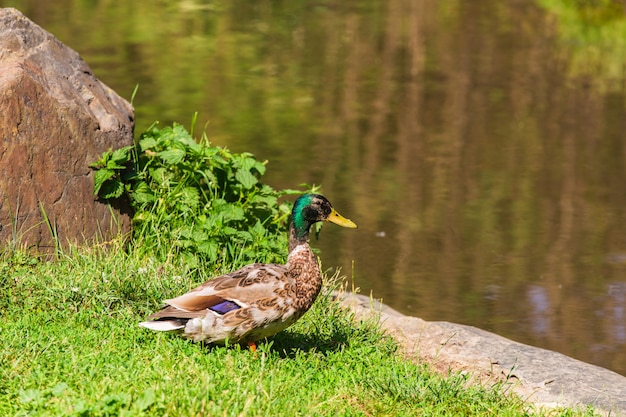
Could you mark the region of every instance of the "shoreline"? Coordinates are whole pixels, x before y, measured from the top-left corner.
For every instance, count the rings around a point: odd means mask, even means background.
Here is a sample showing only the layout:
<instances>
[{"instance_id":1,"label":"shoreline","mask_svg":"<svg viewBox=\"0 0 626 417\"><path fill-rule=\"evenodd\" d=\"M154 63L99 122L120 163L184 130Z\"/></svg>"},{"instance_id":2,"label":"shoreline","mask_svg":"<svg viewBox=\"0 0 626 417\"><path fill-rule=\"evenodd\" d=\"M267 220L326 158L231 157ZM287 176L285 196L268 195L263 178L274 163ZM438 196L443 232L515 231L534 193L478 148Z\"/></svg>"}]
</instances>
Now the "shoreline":
<instances>
[{"instance_id":1,"label":"shoreline","mask_svg":"<svg viewBox=\"0 0 626 417\"><path fill-rule=\"evenodd\" d=\"M509 388L523 400L540 408L550 409L555 407L582 408L592 405L599 414L615 416L626 416L626 377L604 368L577 360L560 353L516 342L493 333L470 326L446 322L428 322L417 317L407 316L368 296L336 291L333 296L343 305L351 310L359 320L376 319L384 331L397 340L406 358L427 364L440 373L460 372L468 374L480 384L502 382L507 392Z\"/></svg>"}]
</instances>

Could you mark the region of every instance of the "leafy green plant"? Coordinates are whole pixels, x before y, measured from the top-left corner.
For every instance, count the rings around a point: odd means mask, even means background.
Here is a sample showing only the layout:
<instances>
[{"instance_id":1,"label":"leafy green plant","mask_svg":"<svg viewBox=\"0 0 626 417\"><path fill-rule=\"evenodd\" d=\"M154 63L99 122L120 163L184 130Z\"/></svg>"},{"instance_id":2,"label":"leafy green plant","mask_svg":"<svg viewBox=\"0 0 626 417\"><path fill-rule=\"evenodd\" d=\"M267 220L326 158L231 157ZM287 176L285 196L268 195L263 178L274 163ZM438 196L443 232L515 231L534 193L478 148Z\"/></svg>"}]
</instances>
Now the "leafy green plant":
<instances>
[{"instance_id":1,"label":"leafy green plant","mask_svg":"<svg viewBox=\"0 0 626 417\"><path fill-rule=\"evenodd\" d=\"M212 263L246 262L261 259L266 262L283 261L286 254L287 242L287 221L290 211L289 203L278 203L279 196L300 192L291 190L277 190L259 182L267 167L250 153L233 153L224 148L211 146L205 134L197 142L183 126L175 124L161 129L153 126L141 135L136 146L106 152L91 166L97 170L94 177L94 193L104 199L118 198L127 195L134 210L134 239L144 251L153 251L165 257L174 254L181 254L193 263L199 258Z\"/></svg>"},{"instance_id":2,"label":"leafy green plant","mask_svg":"<svg viewBox=\"0 0 626 417\"><path fill-rule=\"evenodd\" d=\"M124 191L124 180L128 180L131 174L127 171L128 165L130 161L133 148L131 146L103 153L99 160L90 166L97 169L94 175L94 194L104 199L118 198L121 197Z\"/></svg>"}]
</instances>

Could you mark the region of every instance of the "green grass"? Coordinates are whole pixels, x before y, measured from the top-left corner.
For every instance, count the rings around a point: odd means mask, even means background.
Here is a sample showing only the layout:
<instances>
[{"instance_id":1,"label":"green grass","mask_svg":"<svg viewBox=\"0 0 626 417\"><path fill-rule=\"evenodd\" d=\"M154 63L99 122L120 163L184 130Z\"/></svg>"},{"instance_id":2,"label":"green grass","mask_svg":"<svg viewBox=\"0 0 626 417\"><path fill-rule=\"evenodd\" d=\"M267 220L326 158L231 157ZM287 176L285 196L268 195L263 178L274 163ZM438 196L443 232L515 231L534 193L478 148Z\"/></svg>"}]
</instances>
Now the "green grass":
<instances>
[{"instance_id":1,"label":"green grass","mask_svg":"<svg viewBox=\"0 0 626 417\"><path fill-rule=\"evenodd\" d=\"M414 416L485 416L515 416L532 414L520 400L505 394L500 386L480 387L471 384L461 375L437 376L425 367L403 360L396 352L397 346L371 322L357 322L324 292L314 307L296 325L259 346L257 354L238 347L211 347L193 343L170 334L156 333L138 327L137 323L160 305L160 300L188 289L211 274L198 269L190 270L175 260L163 263L114 247L107 249L75 249L51 263L17 252L5 254L0 261L0 415L152 416Z\"/></svg>"}]
</instances>

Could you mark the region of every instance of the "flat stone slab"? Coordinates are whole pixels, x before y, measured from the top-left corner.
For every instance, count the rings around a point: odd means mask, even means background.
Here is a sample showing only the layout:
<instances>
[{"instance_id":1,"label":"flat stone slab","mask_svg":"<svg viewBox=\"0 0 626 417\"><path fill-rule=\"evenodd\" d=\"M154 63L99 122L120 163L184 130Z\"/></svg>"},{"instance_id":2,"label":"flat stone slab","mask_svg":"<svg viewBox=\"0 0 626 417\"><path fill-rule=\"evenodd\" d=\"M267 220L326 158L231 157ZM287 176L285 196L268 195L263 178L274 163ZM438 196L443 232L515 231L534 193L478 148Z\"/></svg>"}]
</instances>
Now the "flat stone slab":
<instances>
[{"instance_id":1,"label":"flat stone slab","mask_svg":"<svg viewBox=\"0 0 626 417\"><path fill-rule=\"evenodd\" d=\"M385 331L397 340L408 357L428 364L441 373L462 372L470 374L481 383L499 381L503 382L522 399L541 408L567 407L578 408L590 405L599 413L614 416L626 416L626 377L606 369L580 361L556 352L523 344L474 327L446 322L428 322L415 317L406 316L377 301L365 296L348 293L335 293L336 298L355 313L357 319L377 319Z\"/></svg>"}]
</instances>

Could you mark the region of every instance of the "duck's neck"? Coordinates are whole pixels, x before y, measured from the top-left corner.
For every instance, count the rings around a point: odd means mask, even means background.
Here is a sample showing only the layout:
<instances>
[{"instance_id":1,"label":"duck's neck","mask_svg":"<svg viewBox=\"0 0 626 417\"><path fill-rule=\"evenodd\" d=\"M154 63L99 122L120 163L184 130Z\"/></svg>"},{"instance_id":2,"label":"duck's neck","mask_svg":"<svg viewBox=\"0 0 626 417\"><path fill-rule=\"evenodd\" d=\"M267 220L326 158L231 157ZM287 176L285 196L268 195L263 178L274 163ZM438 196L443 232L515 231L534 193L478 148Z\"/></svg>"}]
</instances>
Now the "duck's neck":
<instances>
[{"instance_id":1,"label":"duck's neck","mask_svg":"<svg viewBox=\"0 0 626 417\"><path fill-rule=\"evenodd\" d=\"M296 246L303 244L308 244L309 233L310 225L306 225L299 221L299 226L296 226L295 221L292 220L289 230L289 252L291 253Z\"/></svg>"},{"instance_id":2,"label":"duck's neck","mask_svg":"<svg viewBox=\"0 0 626 417\"><path fill-rule=\"evenodd\" d=\"M314 302L321 289L322 283L322 278L318 263L308 243L308 230L304 239L297 238L292 226L290 233L289 252L287 266L290 275L295 279L298 303L297 309L308 309Z\"/></svg>"}]
</instances>

